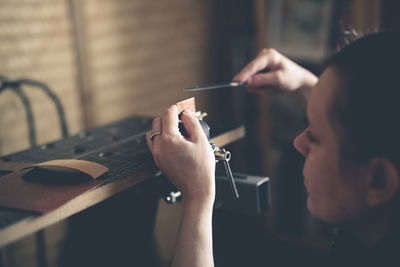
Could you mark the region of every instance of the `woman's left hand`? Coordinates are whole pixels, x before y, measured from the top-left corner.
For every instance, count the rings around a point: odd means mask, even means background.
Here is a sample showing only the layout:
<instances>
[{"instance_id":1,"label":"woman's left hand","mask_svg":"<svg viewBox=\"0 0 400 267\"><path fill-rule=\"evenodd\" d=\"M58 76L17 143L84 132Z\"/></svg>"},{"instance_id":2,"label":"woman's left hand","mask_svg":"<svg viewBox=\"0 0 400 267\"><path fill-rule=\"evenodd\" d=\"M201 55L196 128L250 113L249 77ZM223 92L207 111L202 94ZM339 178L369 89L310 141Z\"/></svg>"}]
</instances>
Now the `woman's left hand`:
<instances>
[{"instance_id":1,"label":"woman's left hand","mask_svg":"<svg viewBox=\"0 0 400 267\"><path fill-rule=\"evenodd\" d=\"M198 120L192 111L184 110L181 116L181 120L189 137L185 138L180 132L178 126L179 123L177 106L173 105L163 112L163 116L153 120L153 129L147 133L147 143L153 155L156 165L181 192L183 197L184 202L209 203L214 201L215 193L215 156L204 132ZM151 134L156 132L161 132L161 134L155 136L151 139Z\"/></svg>"}]
</instances>

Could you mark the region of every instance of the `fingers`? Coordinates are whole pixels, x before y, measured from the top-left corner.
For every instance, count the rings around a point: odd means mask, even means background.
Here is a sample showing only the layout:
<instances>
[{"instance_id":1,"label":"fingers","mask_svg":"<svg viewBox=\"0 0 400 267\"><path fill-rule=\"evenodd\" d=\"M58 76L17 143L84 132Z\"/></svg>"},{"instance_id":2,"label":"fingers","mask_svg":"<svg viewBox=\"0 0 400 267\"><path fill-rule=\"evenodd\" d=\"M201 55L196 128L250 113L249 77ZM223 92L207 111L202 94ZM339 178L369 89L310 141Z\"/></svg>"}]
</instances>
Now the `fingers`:
<instances>
[{"instance_id":1,"label":"fingers","mask_svg":"<svg viewBox=\"0 0 400 267\"><path fill-rule=\"evenodd\" d=\"M162 118L163 123L162 124L162 130L163 134L175 134L179 133L178 122L179 124L178 113L178 109L176 105L171 105L168 109L164 111Z\"/></svg>"},{"instance_id":2,"label":"fingers","mask_svg":"<svg viewBox=\"0 0 400 267\"><path fill-rule=\"evenodd\" d=\"M146 133L146 141L151 152L153 153L155 145L160 141L161 135L155 135L152 139L151 134L158 132L161 132L162 124L161 118L158 117L154 119L152 125L152 130Z\"/></svg>"},{"instance_id":3,"label":"fingers","mask_svg":"<svg viewBox=\"0 0 400 267\"><path fill-rule=\"evenodd\" d=\"M154 119L152 123L152 130L153 134L155 132L161 131L162 126L162 122L160 117L158 117Z\"/></svg>"},{"instance_id":4,"label":"fingers","mask_svg":"<svg viewBox=\"0 0 400 267\"><path fill-rule=\"evenodd\" d=\"M247 81L246 86L249 90L250 91L258 90L261 88L278 88L281 86L282 82L281 72L279 71L275 71L273 72L263 73L257 74L252 77Z\"/></svg>"},{"instance_id":5,"label":"fingers","mask_svg":"<svg viewBox=\"0 0 400 267\"><path fill-rule=\"evenodd\" d=\"M276 67L279 63L280 58L279 56L280 54L273 49L264 49L259 53L257 57L246 65L233 79L233 81L240 82L246 82L253 76L259 72L267 68L271 69L275 69Z\"/></svg>"},{"instance_id":6,"label":"fingers","mask_svg":"<svg viewBox=\"0 0 400 267\"><path fill-rule=\"evenodd\" d=\"M181 120L189 137L190 140L197 140L202 134L204 135L203 131L199 122L197 118L195 117L193 112L184 109L181 116ZM178 134L180 135L178 126L179 122L178 115L178 110L176 105L173 105L165 111L162 118L162 128L163 134Z\"/></svg>"},{"instance_id":7,"label":"fingers","mask_svg":"<svg viewBox=\"0 0 400 267\"><path fill-rule=\"evenodd\" d=\"M201 126L199 121L194 115L194 113L184 110L182 114L181 119L187 133L188 133L189 137L190 140L195 142L201 138L205 137L205 134Z\"/></svg>"},{"instance_id":8,"label":"fingers","mask_svg":"<svg viewBox=\"0 0 400 267\"><path fill-rule=\"evenodd\" d=\"M159 148L162 138L169 135L178 135L182 137L179 131L178 125L179 123L178 114L178 110L176 105L171 105L168 109L164 111L162 118L155 118L153 121L153 126L151 131L146 134L147 138L146 139L148 145L152 153ZM187 133L188 133L190 141L194 141L199 139L205 137L205 135L200 124L198 120L191 111L184 110L182 114L181 119ZM159 131L163 134L159 135L155 135L152 140L150 135Z\"/></svg>"},{"instance_id":9,"label":"fingers","mask_svg":"<svg viewBox=\"0 0 400 267\"><path fill-rule=\"evenodd\" d=\"M263 87L257 87L251 88L247 88L249 92L254 94L261 95L265 93L267 91L273 91L275 90L276 92L277 88L275 87L269 86L265 86Z\"/></svg>"},{"instance_id":10,"label":"fingers","mask_svg":"<svg viewBox=\"0 0 400 267\"><path fill-rule=\"evenodd\" d=\"M151 131L148 131L146 134L146 142L151 152L153 153L154 147L153 147L154 145L151 139Z\"/></svg>"}]
</instances>

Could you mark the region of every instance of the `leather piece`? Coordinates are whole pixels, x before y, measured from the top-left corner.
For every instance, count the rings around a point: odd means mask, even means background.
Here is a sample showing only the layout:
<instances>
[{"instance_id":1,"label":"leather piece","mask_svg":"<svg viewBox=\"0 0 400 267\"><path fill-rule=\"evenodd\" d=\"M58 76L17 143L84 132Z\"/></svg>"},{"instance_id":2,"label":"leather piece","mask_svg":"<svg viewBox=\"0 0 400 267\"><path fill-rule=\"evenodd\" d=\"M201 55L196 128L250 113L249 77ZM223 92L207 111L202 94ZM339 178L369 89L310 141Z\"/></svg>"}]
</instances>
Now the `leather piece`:
<instances>
[{"instance_id":1,"label":"leather piece","mask_svg":"<svg viewBox=\"0 0 400 267\"><path fill-rule=\"evenodd\" d=\"M39 167L46 167L48 168L52 166L57 167L63 167L72 169L86 174L92 178L96 179L110 169L98 163L83 160L69 159L61 159L59 160L52 160L44 162L25 168L25 169Z\"/></svg>"},{"instance_id":2,"label":"leather piece","mask_svg":"<svg viewBox=\"0 0 400 267\"><path fill-rule=\"evenodd\" d=\"M179 102L175 104L178 106L178 114L179 114L185 109L189 109L193 112L196 112L195 99L194 97L187 99Z\"/></svg>"},{"instance_id":3,"label":"leather piece","mask_svg":"<svg viewBox=\"0 0 400 267\"><path fill-rule=\"evenodd\" d=\"M0 180L0 206L44 213L51 211L61 206L76 197L96 187L104 182L104 180L98 179L76 184L47 184L28 181L23 179L22 176L30 170L17 170L12 173L1 177Z\"/></svg>"}]
</instances>

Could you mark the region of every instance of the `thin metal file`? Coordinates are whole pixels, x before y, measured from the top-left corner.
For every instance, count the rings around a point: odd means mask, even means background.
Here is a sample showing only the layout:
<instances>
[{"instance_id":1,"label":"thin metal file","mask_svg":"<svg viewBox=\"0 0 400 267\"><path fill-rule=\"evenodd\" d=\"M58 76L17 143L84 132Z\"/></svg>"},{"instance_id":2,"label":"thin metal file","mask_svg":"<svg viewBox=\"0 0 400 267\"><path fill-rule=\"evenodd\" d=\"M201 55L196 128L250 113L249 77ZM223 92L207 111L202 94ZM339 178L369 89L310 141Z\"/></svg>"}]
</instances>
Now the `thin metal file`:
<instances>
[{"instance_id":1,"label":"thin metal file","mask_svg":"<svg viewBox=\"0 0 400 267\"><path fill-rule=\"evenodd\" d=\"M231 87L231 88L235 87L239 87L245 84L245 82L231 82L229 83L217 84L211 85L199 86L191 88L185 88L184 91L197 91L210 90L214 89L227 88Z\"/></svg>"}]
</instances>

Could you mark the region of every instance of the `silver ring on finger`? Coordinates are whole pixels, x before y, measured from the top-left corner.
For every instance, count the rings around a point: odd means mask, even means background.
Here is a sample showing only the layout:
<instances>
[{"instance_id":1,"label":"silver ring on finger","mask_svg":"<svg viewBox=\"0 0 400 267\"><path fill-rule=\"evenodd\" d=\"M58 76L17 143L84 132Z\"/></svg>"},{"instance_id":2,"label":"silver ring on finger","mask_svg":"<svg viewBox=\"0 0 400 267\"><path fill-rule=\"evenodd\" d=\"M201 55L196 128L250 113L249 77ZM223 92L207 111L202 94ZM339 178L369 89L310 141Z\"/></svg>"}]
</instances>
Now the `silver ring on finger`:
<instances>
[{"instance_id":1,"label":"silver ring on finger","mask_svg":"<svg viewBox=\"0 0 400 267\"><path fill-rule=\"evenodd\" d=\"M157 131L150 134L150 140L153 141L155 137L155 136L160 135L161 135L161 131Z\"/></svg>"}]
</instances>

